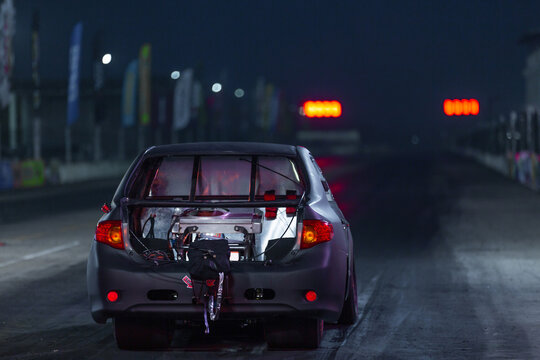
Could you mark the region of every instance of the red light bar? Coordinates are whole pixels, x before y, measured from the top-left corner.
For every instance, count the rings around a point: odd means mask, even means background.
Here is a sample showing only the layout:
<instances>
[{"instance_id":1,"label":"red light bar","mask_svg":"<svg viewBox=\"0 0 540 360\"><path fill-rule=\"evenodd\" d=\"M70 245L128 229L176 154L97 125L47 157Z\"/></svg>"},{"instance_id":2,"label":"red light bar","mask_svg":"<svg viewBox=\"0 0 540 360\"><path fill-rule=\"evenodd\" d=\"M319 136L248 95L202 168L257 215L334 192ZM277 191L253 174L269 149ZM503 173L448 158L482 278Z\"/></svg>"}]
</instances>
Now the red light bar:
<instances>
[{"instance_id":1,"label":"red light bar","mask_svg":"<svg viewBox=\"0 0 540 360\"><path fill-rule=\"evenodd\" d=\"M446 99L443 104L443 109L444 113L448 116L477 115L479 114L479 104L478 100L474 99Z\"/></svg>"},{"instance_id":2,"label":"red light bar","mask_svg":"<svg viewBox=\"0 0 540 360\"><path fill-rule=\"evenodd\" d=\"M306 101L303 106L303 111L306 117L338 117L342 115L342 110L341 103L337 101Z\"/></svg>"}]
</instances>

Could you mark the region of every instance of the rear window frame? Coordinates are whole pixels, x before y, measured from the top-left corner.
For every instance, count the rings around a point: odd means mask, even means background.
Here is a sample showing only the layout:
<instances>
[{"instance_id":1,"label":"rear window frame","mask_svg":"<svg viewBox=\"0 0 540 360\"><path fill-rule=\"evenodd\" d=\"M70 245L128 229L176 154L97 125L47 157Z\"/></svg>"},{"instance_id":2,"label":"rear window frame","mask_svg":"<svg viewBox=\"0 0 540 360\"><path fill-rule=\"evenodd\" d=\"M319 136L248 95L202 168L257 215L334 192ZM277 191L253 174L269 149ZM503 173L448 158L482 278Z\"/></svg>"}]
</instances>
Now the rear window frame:
<instances>
[{"instance_id":1,"label":"rear window frame","mask_svg":"<svg viewBox=\"0 0 540 360\"><path fill-rule=\"evenodd\" d=\"M129 187L125 193L130 198L150 201L157 200L169 200L182 202L199 203L220 203L225 204L228 202L260 202L264 200L264 195L259 195L255 194L256 188L256 178L258 159L260 157L271 157L286 158L292 162L300 180L299 185L302 189L299 191L307 193L308 189L308 181L305 175L305 170L301 160L296 156L277 155L267 154L262 155L252 154L173 154L175 155L155 156L148 157L142 160L134 171L133 181L129 182ZM244 157L248 158L251 163L251 168L248 195L196 195L197 181L197 177L199 173L201 157ZM149 196L150 188L158 170L163 160L172 157L192 157L194 162L193 173L191 179L191 190L189 196L163 196L157 195ZM275 200L286 200L286 195L277 194ZM300 192L298 199L302 194Z\"/></svg>"}]
</instances>

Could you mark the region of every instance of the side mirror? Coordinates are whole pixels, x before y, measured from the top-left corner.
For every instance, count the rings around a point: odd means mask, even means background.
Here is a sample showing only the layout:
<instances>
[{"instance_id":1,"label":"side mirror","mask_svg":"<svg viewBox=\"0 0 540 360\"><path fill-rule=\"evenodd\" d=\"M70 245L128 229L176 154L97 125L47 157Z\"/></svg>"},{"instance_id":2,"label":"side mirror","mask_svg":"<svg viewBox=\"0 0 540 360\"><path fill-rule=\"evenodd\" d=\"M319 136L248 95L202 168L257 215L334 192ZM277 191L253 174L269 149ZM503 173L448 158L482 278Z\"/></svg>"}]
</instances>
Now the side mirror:
<instances>
[{"instance_id":1,"label":"side mirror","mask_svg":"<svg viewBox=\"0 0 540 360\"><path fill-rule=\"evenodd\" d=\"M101 208L101 211L106 214L110 212L111 210L110 205L106 203L104 203Z\"/></svg>"}]
</instances>

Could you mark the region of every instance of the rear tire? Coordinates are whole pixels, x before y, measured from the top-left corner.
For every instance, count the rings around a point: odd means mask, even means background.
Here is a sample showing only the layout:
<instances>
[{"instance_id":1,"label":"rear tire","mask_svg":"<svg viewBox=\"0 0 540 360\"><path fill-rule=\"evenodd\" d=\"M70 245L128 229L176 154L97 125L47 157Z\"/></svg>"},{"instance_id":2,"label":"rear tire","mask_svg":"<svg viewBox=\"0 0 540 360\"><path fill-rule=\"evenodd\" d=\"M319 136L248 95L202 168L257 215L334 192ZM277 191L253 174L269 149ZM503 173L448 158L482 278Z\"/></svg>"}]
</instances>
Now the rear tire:
<instances>
[{"instance_id":1,"label":"rear tire","mask_svg":"<svg viewBox=\"0 0 540 360\"><path fill-rule=\"evenodd\" d=\"M339 324L350 325L354 324L356 322L358 315L358 308L357 289L355 268L353 264L353 272L350 277L349 282L349 293L343 304L342 312L338 321Z\"/></svg>"},{"instance_id":2,"label":"rear tire","mask_svg":"<svg viewBox=\"0 0 540 360\"><path fill-rule=\"evenodd\" d=\"M118 348L126 350L149 349L168 348L171 344L175 329L175 321L166 319L127 318L120 317L113 319L113 332Z\"/></svg>"},{"instance_id":3,"label":"rear tire","mask_svg":"<svg viewBox=\"0 0 540 360\"><path fill-rule=\"evenodd\" d=\"M265 325L265 336L269 349L289 349L294 348L313 349L318 347L322 338L324 328L324 324L323 320L315 319L303 319L296 318L292 319L281 319L270 322Z\"/></svg>"}]
</instances>

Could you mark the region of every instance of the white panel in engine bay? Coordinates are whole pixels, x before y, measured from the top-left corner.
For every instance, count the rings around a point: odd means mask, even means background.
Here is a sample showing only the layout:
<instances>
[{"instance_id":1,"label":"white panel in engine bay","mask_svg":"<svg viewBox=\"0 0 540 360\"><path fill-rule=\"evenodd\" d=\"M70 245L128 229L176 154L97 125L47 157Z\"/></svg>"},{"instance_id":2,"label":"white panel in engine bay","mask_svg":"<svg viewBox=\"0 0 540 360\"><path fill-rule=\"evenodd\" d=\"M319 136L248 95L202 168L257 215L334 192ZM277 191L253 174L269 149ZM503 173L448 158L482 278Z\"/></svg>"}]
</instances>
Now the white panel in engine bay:
<instances>
[{"instance_id":1,"label":"white panel in engine bay","mask_svg":"<svg viewBox=\"0 0 540 360\"><path fill-rule=\"evenodd\" d=\"M249 233L256 234L261 233L262 229L262 212L257 209L253 209L249 212L245 209L231 209L231 210L221 215L213 216L204 216L196 215L196 210L187 210L178 215L179 230L183 230L189 227L197 227L197 232L202 233L234 233L239 232L241 227Z\"/></svg>"}]
</instances>

